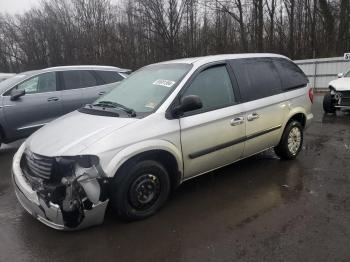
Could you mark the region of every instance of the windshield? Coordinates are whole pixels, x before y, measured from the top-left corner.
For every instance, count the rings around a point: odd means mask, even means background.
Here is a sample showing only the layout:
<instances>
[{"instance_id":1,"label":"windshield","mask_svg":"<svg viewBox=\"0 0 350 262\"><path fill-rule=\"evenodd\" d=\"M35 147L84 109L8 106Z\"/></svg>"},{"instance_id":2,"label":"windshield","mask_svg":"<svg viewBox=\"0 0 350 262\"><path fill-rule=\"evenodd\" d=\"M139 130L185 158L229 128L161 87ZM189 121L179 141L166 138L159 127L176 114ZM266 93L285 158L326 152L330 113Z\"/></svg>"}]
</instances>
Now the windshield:
<instances>
[{"instance_id":1,"label":"windshield","mask_svg":"<svg viewBox=\"0 0 350 262\"><path fill-rule=\"evenodd\" d=\"M350 71L349 71L345 73L343 77L350 77Z\"/></svg>"},{"instance_id":2,"label":"windshield","mask_svg":"<svg viewBox=\"0 0 350 262\"><path fill-rule=\"evenodd\" d=\"M94 104L110 102L120 104L139 113L145 113L152 112L160 106L160 105L173 90L189 70L192 66L188 64L182 64L167 64L151 65L140 69L124 80L115 88L113 90L97 100Z\"/></svg>"}]
</instances>

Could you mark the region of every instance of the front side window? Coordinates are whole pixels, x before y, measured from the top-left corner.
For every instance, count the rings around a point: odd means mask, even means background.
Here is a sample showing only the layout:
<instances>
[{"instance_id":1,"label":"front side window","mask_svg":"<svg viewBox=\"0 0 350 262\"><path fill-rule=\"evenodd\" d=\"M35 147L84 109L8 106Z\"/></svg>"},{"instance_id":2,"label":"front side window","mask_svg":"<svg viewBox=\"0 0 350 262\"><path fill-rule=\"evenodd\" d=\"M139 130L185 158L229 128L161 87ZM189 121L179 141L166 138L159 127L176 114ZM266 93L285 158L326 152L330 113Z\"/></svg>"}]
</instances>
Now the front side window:
<instances>
[{"instance_id":1,"label":"front side window","mask_svg":"<svg viewBox=\"0 0 350 262\"><path fill-rule=\"evenodd\" d=\"M55 72L49 72L36 76L35 76L19 84L14 88L17 90L25 90L26 94L43 93L48 92L52 92L56 91L56 76Z\"/></svg>"},{"instance_id":2,"label":"front side window","mask_svg":"<svg viewBox=\"0 0 350 262\"><path fill-rule=\"evenodd\" d=\"M166 98L174 89L191 68L192 66L188 64L182 64L160 64L147 66L139 70L121 82L120 84L107 94L97 100L94 104L105 102L122 104L124 106L132 109L139 113L144 113L153 112Z\"/></svg>"},{"instance_id":3,"label":"front side window","mask_svg":"<svg viewBox=\"0 0 350 262\"><path fill-rule=\"evenodd\" d=\"M89 87L96 86L98 85L97 81L92 72L87 70L74 70L70 71L66 71L62 72L64 84L65 89L68 90L74 89L85 88Z\"/></svg>"},{"instance_id":4,"label":"front side window","mask_svg":"<svg viewBox=\"0 0 350 262\"><path fill-rule=\"evenodd\" d=\"M182 95L182 97L189 95L194 95L199 96L202 102L203 106L199 111L207 111L216 109L228 106L233 104L235 100L232 84L227 70L225 65L211 67L206 69L200 73L196 77ZM193 113L194 111L190 112Z\"/></svg>"}]
</instances>

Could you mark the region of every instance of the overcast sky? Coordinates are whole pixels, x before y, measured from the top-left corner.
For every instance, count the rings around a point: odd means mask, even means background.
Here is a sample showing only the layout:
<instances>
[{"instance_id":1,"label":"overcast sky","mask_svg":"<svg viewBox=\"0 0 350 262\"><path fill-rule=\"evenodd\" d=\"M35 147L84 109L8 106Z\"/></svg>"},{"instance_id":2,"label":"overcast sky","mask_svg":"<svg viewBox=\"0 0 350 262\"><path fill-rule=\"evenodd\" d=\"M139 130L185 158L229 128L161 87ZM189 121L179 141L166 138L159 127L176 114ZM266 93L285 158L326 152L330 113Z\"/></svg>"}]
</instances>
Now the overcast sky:
<instances>
[{"instance_id":1,"label":"overcast sky","mask_svg":"<svg viewBox=\"0 0 350 262\"><path fill-rule=\"evenodd\" d=\"M31 7L36 6L42 1L40 0L0 0L0 13L3 12L1 13L17 14L17 13L21 14L30 9ZM113 0L110 2L114 3L118 3L118 0Z\"/></svg>"},{"instance_id":2,"label":"overcast sky","mask_svg":"<svg viewBox=\"0 0 350 262\"><path fill-rule=\"evenodd\" d=\"M0 12L6 12L10 14L22 13L28 10L33 6L37 5L40 1L41 0L0 0Z\"/></svg>"}]
</instances>

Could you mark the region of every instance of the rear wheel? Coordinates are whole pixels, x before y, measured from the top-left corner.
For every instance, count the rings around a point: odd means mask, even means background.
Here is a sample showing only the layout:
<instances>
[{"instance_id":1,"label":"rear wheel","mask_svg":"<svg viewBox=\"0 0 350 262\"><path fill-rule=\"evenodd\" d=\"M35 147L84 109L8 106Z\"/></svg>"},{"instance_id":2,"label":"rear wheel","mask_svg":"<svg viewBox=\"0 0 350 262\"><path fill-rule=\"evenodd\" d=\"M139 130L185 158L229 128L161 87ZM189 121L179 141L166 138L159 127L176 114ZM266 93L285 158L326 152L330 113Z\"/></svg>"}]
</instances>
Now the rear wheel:
<instances>
[{"instance_id":1,"label":"rear wheel","mask_svg":"<svg viewBox=\"0 0 350 262\"><path fill-rule=\"evenodd\" d=\"M298 121L291 121L286 127L284 131L280 142L279 145L274 148L276 154L282 159L288 160L296 158L296 157L299 153L302 147L303 141L303 129L301 125Z\"/></svg>"},{"instance_id":2,"label":"rear wheel","mask_svg":"<svg viewBox=\"0 0 350 262\"><path fill-rule=\"evenodd\" d=\"M328 93L324 96L323 103L323 108L326 113L335 113L335 111L336 113L335 102L331 94L329 93Z\"/></svg>"},{"instance_id":3,"label":"rear wheel","mask_svg":"<svg viewBox=\"0 0 350 262\"><path fill-rule=\"evenodd\" d=\"M151 160L144 160L137 163L126 165L117 175L112 182L110 191L111 193L111 203L113 208L121 218L130 221L143 219L152 215L162 207L168 198L170 191L170 180L167 170L158 162Z\"/></svg>"}]
</instances>

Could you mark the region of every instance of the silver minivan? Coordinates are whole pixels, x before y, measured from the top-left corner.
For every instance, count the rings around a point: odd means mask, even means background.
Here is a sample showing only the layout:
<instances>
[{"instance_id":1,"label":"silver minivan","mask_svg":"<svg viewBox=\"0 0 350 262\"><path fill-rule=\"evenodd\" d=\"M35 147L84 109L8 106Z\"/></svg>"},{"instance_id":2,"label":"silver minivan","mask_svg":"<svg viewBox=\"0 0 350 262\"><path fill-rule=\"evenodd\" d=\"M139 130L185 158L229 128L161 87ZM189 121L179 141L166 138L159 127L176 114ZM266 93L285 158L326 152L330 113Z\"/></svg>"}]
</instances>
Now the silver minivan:
<instances>
[{"instance_id":1,"label":"silver minivan","mask_svg":"<svg viewBox=\"0 0 350 262\"><path fill-rule=\"evenodd\" d=\"M108 202L121 218L128 220L138 220L152 215L164 205L171 191L185 181L273 147L280 159L294 159L302 148L304 130L313 118L311 111L313 93L303 72L290 60L283 56L271 54L237 54L191 58L164 62L147 66L137 71L110 92L93 103L54 121L33 134L19 149L14 157L12 169L16 195L19 201L26 210L41 222L56 229L74 230L102 223Z\"/></svg>"},{"instance_id":2,"label":"silver minivan","mask_svg":"<svg viewBox=\"0 0 350 262\"><path fill-rule=\"evenodd\" d=\"M115 67L105 66L63 66L34 71L24 72L16 75L0 83L0 147L2 142L7 143L23 138L27 137L39 128L56 118L79 108L88 103L92 102L112 89L116 83L124 79L129 70Z\"/></svg>"}]
</instances>

